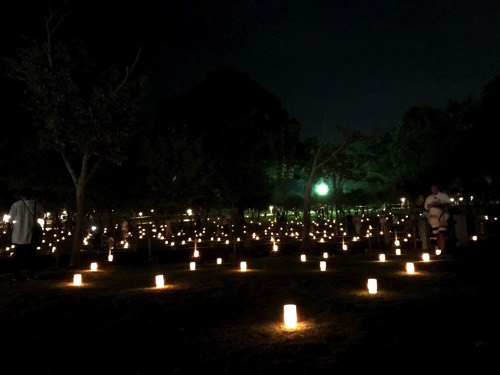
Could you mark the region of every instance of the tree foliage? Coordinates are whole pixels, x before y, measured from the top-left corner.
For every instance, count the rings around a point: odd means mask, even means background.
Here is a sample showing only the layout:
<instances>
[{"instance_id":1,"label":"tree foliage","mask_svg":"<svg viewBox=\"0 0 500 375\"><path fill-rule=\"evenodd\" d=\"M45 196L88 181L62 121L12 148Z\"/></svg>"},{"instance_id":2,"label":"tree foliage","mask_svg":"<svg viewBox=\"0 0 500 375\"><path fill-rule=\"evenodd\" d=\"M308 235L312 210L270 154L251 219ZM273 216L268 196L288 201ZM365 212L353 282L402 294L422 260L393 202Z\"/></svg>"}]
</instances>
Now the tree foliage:
<instances>
[{"instance_id":1,"label":"tree foliage","mask_svg":"<svg viewBox=\"0 0 500 375\"><path fill-rule=\"evenodd\" d=\"M119 164L126 158L125 145L135 132L139 118L143 78L132 79L132 73L139 56L139 52L132 63L121 71L109 66L98 66L79 41L64 39L64 36L71 35L71 28L66 28L70 23L64 10L53 11L49 9L49 13L45 20L46 33L44 40L26 39L26 45L18 49L17 56L6 60L8 76L22 82L25 88L25 105L38 127L39 145L41 149L54 151L61 157L74 184L76 196L76 227L71 259L71 267L78 267L80 258L80 246L84 233L85 197L88 185L94 175L105 162Z\"/></svg>"}]
</instances>

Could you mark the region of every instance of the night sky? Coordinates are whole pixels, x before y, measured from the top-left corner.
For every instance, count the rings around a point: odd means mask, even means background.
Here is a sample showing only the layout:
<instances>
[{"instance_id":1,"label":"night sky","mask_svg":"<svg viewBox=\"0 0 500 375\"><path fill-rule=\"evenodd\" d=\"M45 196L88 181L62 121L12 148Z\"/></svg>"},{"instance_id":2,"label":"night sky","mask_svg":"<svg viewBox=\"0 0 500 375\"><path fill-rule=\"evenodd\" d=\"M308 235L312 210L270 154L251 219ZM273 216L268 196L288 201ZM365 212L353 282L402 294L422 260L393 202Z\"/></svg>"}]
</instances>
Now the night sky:
<instances>
[{"instance_id":1,"label":"night sky","mask_svg":"<svg viewBox=\"0 0 500 375\"><path fill-rule=\"evenodd\" d=\"M215 69L231 67L247 74L280 99L285 110L302 124L303 136L321 136L324 123L330 131L338 125L366 131L393 129L404 112L413 106L445 107L449 100L461 101L470 96L478 98L485 84L500 73L500 1L486 0L422 1L390 0L310 1L288 0L246 1L226 0L204 1L173 1L135 0L116 2L114 7L102 8L103 1L72 1L86 4L86 19L96 35L105 34L102 40L110 39L109 45L123 48L132 58L138 45L145 46L144 61L152 66L158 90L169 96L184 92L203 79L207 73ZM32 28L44 1L21 1L3 7L10 23L4 23L2 39L7 38L11 46L18 38L21 30ZM121 41L112 43L113 37Z\"/></svg>"}]
</instances>

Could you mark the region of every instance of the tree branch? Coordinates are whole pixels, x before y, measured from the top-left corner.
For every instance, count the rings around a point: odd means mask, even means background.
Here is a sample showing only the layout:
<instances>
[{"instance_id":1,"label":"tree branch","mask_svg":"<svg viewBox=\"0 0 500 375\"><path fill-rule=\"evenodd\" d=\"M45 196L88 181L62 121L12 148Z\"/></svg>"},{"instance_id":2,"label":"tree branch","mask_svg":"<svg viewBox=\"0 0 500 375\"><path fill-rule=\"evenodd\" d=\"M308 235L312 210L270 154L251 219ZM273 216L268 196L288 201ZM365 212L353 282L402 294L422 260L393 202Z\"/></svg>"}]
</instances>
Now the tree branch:
<instances>
[{"instance_id":1,"label":"tree branch","mask_svg":"<svg viewBox=\"0 0 500 375\"><path fill-rule=\"evenodd\" d=\"M128 67L130 66L126 66L125 71L125 75L123 79L117 87L113 91L113 95L115 95L125 84L128 80L138 61L140 55L142 51L142 46L138 51L136 55L135 59L130 68Z\"/></svg>"}]
</instances>

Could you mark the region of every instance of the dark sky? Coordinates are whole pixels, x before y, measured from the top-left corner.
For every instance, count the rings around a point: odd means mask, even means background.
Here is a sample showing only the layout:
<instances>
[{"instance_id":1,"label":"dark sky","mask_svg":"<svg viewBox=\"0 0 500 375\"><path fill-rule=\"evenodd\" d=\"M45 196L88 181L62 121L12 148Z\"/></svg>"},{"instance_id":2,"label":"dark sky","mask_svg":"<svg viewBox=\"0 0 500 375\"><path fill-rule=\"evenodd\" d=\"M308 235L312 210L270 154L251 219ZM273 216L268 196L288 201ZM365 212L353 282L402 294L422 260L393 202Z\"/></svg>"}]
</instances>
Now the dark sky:
<instances>
[{"instance_id":1,"label":"dark sky","mask_svg":"<svg viewBox=\"0 0 500 375\"><path fill-rule=\"evenodd\" d=\"M103 8L104 1L84 1L91 10L87 18L97 31L99 24L113 25L109 37L119 37L133 56L134 43L145 44L147 58L155 58L161 74L156 76L164 94L171 95L182 93L203 79L208 72L218 68L233 67L247 74L280 99L285 110L302 124L304 136L321 136L323 123L331 130L337 125L368 131L372 129L392 129L405 111L414 106L445 107L449 100L461 101L470 96L478 98L484 85L500 72L500 1L487 0L421 1L393 0L306 1L292 0L243 1L231 0L197 1L175 1L135 0L116 2L113 7ZM36 9L28 6L29 1L21 0L16 5L22 12L11 16L21 20L11 31L14 35Z\"/></svg>"}]
</instances>

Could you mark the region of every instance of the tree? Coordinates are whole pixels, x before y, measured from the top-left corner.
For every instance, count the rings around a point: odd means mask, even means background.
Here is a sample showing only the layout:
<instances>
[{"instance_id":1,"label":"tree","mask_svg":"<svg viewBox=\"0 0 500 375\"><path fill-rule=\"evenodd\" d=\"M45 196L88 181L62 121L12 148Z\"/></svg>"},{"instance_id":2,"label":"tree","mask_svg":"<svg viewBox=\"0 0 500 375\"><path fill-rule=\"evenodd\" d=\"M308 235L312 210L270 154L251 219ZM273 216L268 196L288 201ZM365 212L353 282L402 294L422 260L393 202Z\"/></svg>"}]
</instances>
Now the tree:
<instances>
[{"instance_id":1,"label":"tree","mask_svg":"<svg viewBox=\"0 0 500 375\"><path fill-rule=\"evenodd\" d=\"M162 117L157 130L169 144L169 150L176 153L167 153L170 162L156 171L162 173L168 168L170 175L169 181L172 193L176 192L183 193L186 202L188 193L200 201L218 203L230 211L231 218L237 230L242 229L244 208L259 206L265 201L270 202L274 188L269 166L275 165L283 159L284 144L293 145L294 140L298 141L298 134L295 130L296 124L289 120L278 99L245 74L233 69L223 69L212 72L200 83L184 94L173 98L167 98L162 105ZM187 164L178 162L183 159L195 161ZM161 165L161 161L154 164Z\"/></svg>"},{"instance_id":2,"label":"tree","mask_svg":"<svg viewBox=\"0 0 500 375\"><path fill-rule=\"evenodd\" d=\"M87 189L95 173L107 163L119 164L126 158L125 149L126 142L132 137L139 120L138 116L143 95L144 76L133 79L132 74L140 55L140 49L131 65L121 73L116 68L95 64L80 43L74 40L69 42L57 39L66 23L68 14L61 10L55 11L50 10L45 20L45 40L27 39L27 44L19 49L16 57L6 59L8 76L23 83L26 90L26 108L32 115L38 126L39 145L42 150L51 150L59 154L70 176L75 188L76 202L76 223L69 267L77 269L80 265L80 247L86 230L84 221ZM69 34L68 28L64 33Z\"/></svg>"},{"instance_id":3,"label":"tree","mask_svg":"<svg viewBox=\"0 0 500 375\"><path fill-rule=\"evenodd\" d=\"M312 159L306 170L306 180L304 190L304 206L303 223L301 241L301 251L305 252L309 252L312 246L310 234L311 224L311 209L313 188L316 181L318 173L321 169L340 155L352 144L363 138L363 134L358 131L349 131L338 126L338 133L343 136L343 141L336 146L330 147L325 143L324 138L313 150Z\"/></svg>"}]
</instances>

